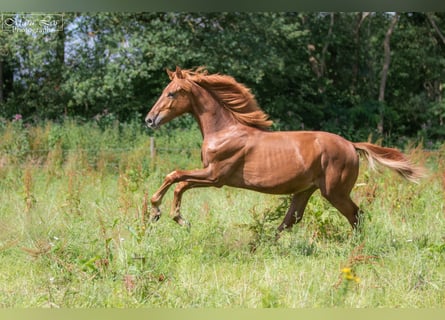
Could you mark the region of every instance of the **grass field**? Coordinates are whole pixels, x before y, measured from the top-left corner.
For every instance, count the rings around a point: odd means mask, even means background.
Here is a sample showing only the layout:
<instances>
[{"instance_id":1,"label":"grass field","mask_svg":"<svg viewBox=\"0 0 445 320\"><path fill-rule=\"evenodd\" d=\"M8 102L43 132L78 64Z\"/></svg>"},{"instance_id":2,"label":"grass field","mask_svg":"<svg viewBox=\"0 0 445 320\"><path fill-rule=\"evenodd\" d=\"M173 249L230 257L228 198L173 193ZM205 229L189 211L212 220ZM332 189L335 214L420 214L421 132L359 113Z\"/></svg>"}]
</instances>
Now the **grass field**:
<instances>
[{"instance_id":1,"label":"grass field","mask_svg":"<svg viewBox=\"0 0 445 320\"><path fill-rule=\"evenodd\" d=\"M366 161L362 161L360 175L352 196L364 211L362 232L353 234L346 220L317 193L311 199L302 222L274 242L275 229L281 221L287 198L231 188L190 190L183 197L183 215L192 224L190 229L180 227L168 217L172 191L165 196L163 217L156 224L144 224L144 215L149 209L149 198L170 170L200 167L200 133L196 130L169 133L163 128L156 138L157 156L151 159L149 135L136 125L110 125L102 128L95 124L78 125L73 122L27 127L18 122L2 124L0 137L0 307L310 307L397 307L436 308L445 307L445 148L433 153L417 149L407 150L415 160L430 169L430 175L417 185L410 184L389 171L369 172Z\"/></svg>"}]
</instances>

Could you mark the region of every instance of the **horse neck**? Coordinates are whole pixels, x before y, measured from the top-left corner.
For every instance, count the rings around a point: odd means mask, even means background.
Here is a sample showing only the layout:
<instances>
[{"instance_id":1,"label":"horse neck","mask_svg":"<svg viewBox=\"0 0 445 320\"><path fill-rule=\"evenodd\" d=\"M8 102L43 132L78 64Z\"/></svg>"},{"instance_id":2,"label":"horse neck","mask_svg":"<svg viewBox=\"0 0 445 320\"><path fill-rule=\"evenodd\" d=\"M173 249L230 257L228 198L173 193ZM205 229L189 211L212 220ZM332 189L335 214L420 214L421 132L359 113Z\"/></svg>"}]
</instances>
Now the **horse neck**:
<instances>
[{"instance_id":1,"label":"horse neck","mask_svg":"<svg viewBox=\"0 0 445 320\"><path fill-rule=\"evenodd\" d=\"M197 86L193 86L192 92L194 97L194 105L192 109L192 113L196 119L200 127L203 137L207 136L222 130L226 129L230 126L243 126L237 121L236 121L230 112L206 90Z\"/></svg>"}]
</instances>

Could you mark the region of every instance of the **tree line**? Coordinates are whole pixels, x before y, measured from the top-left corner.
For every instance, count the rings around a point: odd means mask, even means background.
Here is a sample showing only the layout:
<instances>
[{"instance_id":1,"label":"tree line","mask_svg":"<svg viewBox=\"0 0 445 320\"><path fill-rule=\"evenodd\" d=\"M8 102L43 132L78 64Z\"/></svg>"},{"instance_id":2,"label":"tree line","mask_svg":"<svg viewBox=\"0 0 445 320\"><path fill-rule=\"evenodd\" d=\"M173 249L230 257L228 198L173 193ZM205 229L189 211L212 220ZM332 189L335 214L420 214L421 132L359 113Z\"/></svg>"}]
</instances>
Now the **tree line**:
<instances>
[{"instance_id":1,"label":"tree line","mask_svg":"<svg viewBox=\"0 0 445 320\"><path fill-rule=\"evenodd\" d=\"M168 82L165 68L206 66L211 73L229 74L252 89L260 105L273 119L276 130L292 130L311 129L335 132L351 139L365 139L370 135L396 141L415 138L434 143L444 138L445 102L443 98L443 86L445 82L445 13L397 12L306 13L284 12L220 12L198 13L185 12L101 13L63 13L63 26L52 32L21 32L4 28L0 29L0 116L5 122L18 115L26 121L56 120L71 116L86 120L107 115L123 121L142 119ZM22 14L9 14L11 24L20 19L38 19L39 15ZM172 124L185 128L190 125L191 119L185 118Z\"/></svg>"}]
</instances>

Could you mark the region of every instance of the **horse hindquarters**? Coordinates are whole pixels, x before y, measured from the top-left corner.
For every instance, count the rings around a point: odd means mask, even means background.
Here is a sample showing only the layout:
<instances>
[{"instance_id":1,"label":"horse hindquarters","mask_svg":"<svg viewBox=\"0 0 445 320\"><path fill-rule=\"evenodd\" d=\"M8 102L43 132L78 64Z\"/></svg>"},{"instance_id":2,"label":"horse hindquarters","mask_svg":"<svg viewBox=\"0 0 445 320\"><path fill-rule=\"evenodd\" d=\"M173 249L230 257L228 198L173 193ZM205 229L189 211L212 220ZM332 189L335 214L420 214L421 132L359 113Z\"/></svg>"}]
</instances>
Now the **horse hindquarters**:
<instances>
[{"instance_id":1,"label":"horse hindquarters","mask_svg":"<svg viewBox=\"0 0 445 320\"><path fill-rule=\"evenodd\" d=\"M352 143L336 135L328 134L325 135L322 162L323 174L319 181L319 186L322 196L326 198L331 204L345 216L353 228L356 228L358 223L358 214L359 208L351 199L350 194L356 182L359 172L359 158Z\"/></svg>"}]
</instances>

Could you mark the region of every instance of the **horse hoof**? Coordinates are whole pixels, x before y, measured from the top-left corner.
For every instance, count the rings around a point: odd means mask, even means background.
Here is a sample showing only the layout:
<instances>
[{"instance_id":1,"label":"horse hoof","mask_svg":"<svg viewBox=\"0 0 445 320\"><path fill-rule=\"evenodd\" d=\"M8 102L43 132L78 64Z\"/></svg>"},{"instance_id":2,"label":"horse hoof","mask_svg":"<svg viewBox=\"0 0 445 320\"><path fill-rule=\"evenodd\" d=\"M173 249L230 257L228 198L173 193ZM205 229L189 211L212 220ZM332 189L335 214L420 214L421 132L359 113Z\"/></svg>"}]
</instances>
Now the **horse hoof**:
<instances>
[{"instance_id":1,"label":"horse hoof","mask_svg":"<svg viewBox=\"0 0 445 320\"><path fill-rule=\"evenodd\" d=\"M180 226L185 227L189 232L191 228L191 224L188 221L184 219L180 216L178 216L172 219L180 225Z\"/></svg>"},{"instance_id":2,"label":"horse hoof","mask_svg":"<svg viewBox=\"0 0 445 320\"><path fill-rule=\"evenodd\" d=\"M154 205L151 209L150 221L152 222L156 222L160 219L161 213L160 209L158 207L154 207Z\"/></svg>"},{"instance_id":3,"label":"horse hoof","mask_svg":"<svg viewBox=\"0 0 445 320\"><path fill-rule=\"evenodd\" d=\"M181 225L185 228L186 228L186 229L189 233L191 230L191 223L189 221L185 220L182 220L185 222Z\"/></svg>"}]
</instances>

